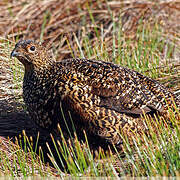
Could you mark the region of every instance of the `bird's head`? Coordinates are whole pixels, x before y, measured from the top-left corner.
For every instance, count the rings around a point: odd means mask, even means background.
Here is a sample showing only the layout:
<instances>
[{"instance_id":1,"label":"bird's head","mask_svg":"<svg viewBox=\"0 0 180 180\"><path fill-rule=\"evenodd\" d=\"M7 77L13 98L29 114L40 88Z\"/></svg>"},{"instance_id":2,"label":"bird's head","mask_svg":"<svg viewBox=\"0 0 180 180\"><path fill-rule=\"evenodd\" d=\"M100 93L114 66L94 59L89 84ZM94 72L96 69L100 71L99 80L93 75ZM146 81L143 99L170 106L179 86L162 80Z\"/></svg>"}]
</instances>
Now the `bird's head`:
<instances>
[{"instance_id":1,"label":"bird's head","mask_svg":"<svg viewBox=\"0 0 180 180\"><path fill-rule=\"evenodd\" d=\"M25 68L27 71L32 69L33 68L37 68L39 69L43 67L43 68L47 66L51 63L52 59L52 57L48 52L48 51L44 46L39 43L34 42L36 41L30 40L20 40L15 46L15 47L11 53L10 57L16 57L25 67Z\"/></svg>"}]
</instances>

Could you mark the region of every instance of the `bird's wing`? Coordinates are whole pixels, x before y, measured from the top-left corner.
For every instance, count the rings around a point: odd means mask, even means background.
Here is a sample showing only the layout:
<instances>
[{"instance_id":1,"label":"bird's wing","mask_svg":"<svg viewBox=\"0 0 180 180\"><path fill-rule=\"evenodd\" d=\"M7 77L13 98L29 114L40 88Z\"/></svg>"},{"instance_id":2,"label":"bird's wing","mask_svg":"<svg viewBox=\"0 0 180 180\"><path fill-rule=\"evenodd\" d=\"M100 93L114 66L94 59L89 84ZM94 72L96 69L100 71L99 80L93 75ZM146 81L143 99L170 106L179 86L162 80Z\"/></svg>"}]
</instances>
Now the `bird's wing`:
<instances>
[{"instance_id":1,"label":"bird's wing","mask_svg":"<svg viewBox=\"0 0 180 180\"><path fill-rule=\"evenodd\" d=\"M134 71L126 68L109 63L92 61L85 62L79 65L77 71L83 76L83 80L84 84L88 85L91 90L90 94L93 103L95 101L97 106L103 107L114 110L121 113L122 112L133 114L141 114L144 112L146 113L154 111L163 111L164 107L164 101L165 103L164 97L169 96L169 91L164 87L157 82ZM97 102L96 99L100 99Z\"/></svg>"}]
</instances>

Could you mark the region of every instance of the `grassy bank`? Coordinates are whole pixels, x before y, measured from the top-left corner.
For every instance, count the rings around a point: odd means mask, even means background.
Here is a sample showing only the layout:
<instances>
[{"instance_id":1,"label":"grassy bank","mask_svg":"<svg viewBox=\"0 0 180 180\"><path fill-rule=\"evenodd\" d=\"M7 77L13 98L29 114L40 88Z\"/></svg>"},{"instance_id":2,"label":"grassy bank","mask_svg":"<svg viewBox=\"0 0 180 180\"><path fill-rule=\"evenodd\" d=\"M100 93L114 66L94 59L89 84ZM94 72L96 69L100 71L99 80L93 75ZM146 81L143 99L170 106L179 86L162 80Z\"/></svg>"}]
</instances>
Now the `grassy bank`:
<instances>
[{"instance_id":1,"label":"grassy bank","mask_svg":"<svg viewBox=\"0 0 180 180\"><path fill-rule=\"evenodd\" d=\"M101 0L95 1L73 1L68 0L64 2L58 1L33 1L3 1L0 5L1 10L0 15L0 71L1 75L0 100L2 104L6 102L11 107L11 111L25 111L22 98L22 82L24 70L21 64L16 59L10 60L9 55L16 41L21 38L41 41L50 48L57 60L73 57L77 57L109 61L135 70L157 80L180 95L180 38L178 26L180 14L178 1L159 2L149 1L144 2L138 1L105 1ZM156 120L157 126L157 131L151 131L152 127L152 121L147 118L150 132L149 136L144 135L144 137L134 139L134 146L130 147L127 141L125 140L123 152L117 152L114 154L107 154L101 150L97 152L95 157L88 147L88 140L83 144L76 140L74 145L68 142L62 137L63 141L58 143L54 148L58 151L54 155L49 147L48 155L53 167L50 167L44 163L41 149L31 148L31 143L28 137L24 136L25 150L22 152L22 144L16 142L16 145L4 138L0 139L0 173L15 177L20 176L24 177L37 175L42 176L74 176L112 176L178 176L180 171L180 141L179 120L174 118L173 113L170 119L172 122L171 126L165 123L167 119ZM57 156L62 161L62 157L57 154L62 154L63 158L66 159L66 172L62 171L52 156ZM5 109L1 109L1 118L9 112ZM15 108L13 101L18 102ZM35 144L37 139L32 140ZM39 156L34 153L35 151Z\"/></svg>"}]
</instances>

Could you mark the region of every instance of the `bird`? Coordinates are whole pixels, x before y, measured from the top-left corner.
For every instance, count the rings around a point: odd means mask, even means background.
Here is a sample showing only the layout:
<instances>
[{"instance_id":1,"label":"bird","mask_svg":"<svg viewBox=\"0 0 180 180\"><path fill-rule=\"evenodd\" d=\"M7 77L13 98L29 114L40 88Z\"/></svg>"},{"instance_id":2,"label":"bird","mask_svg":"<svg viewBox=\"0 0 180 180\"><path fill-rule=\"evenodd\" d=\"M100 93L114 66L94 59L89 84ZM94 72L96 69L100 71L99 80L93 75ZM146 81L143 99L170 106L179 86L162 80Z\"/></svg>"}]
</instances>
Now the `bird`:
<instances>
[{"instance_id":1,"label":"bird","mask_svg":"<svg viewBox=\"0 0 180 180\"><path fill-rule=\"evenodd\" d=\"M92 143L97 144L113 145L118 148L122 147L124 135L131 139L136 134L140 134L147 129L143 115L153 115L158 114L159 116L168 117L170 108L175 111L180 109L180 100L175 93L171 91L157 81L131 69L113 63L100 60L75 58L58 61L54 58L45 46L40 43L33 40L20 40L13 49L10 56L16 58L24 65L25 69L23 84L23 98L30 116L39 126L52 131L57 129L57 124L60 124L62 131L66 134L73 129L73 124L77 133L81 137L84 131L92 140Z\"/></svg>"}]
</instances>

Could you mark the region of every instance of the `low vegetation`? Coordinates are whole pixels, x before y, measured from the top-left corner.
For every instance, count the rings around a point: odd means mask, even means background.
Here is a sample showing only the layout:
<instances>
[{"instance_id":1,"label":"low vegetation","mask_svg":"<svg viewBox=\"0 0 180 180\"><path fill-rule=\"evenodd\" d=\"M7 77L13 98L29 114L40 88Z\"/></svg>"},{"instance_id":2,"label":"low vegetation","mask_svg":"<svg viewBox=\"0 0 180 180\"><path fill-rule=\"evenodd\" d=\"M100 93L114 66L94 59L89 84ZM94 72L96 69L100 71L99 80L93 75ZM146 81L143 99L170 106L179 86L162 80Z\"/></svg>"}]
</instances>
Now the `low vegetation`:
<instances>
[{"instance_id":1,"label":"low vegetation","mask_svg":"<svg viewBox=\"0 0 180 180\"><path fill-rule=\"evenodd\" d=\"M73 57L77 57L110 61L120 65L128 67L159 81L180 96L180 37L178 29L178 25L180 14L180 3L177 1L148 1L144 2L138 1L108 1L100 0L96 1L80 0L75 1L67 0L65 2L52 0L48 1L43 0L39 1L2 1L0 4L1 9L0 16L0 43L0 102L3 108L6 101L10 107L10 111L19 111L25 112L22 97L22 90L23 68L17 59L10 60L9 56L14 45L20 38L40 40L50 48L57 60ZM24 133L13 142L0 136L0 175L16 177L39 176L51 176L55 177L78 176L94 177L101 176L105 177L130 176L179 176L180 170L180 127L179 121L171 112L170 123L167 123L167 119L160 119L157 117L154 121L149 117L144 117L148 125L149 133L141 137L134 138L134 146L129 146L128 140L124 137L124 144L123 151L119 152L115 149L105 152L100 148L98 152L93 152L89 149L88 140L84 142L80 142L76 136L74 142L68 141L61 134L63 141L58 141L52 134L51 138L57 153L53 153L51 147L47 144L49 161L50 165L45 162L43 156L43 149L38 146L38 136L33 140ZM9 111L0 107L0 121ZM58 157L62 167L55 161ZM176 111L180 118L180 112L178 108ZM152 126L155 126L156 131L152 131ZM14 101L18 102L14 108Z\"/></svg>"}]
</instances>

